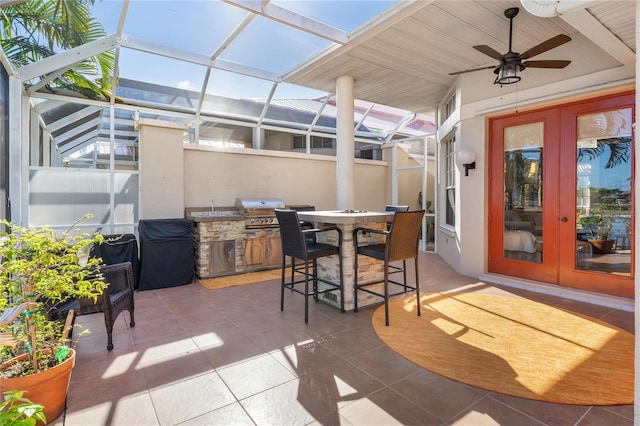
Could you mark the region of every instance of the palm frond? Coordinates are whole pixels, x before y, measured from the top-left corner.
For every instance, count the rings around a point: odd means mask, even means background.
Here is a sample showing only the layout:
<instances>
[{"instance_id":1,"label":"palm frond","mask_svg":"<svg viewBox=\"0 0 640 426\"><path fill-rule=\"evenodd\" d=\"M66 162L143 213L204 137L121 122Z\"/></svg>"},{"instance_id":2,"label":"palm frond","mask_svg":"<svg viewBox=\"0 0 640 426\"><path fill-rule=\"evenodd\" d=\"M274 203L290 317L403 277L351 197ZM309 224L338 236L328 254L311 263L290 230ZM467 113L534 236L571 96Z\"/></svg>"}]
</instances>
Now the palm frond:
<instances>
[{"instance_id":1,"label":"palm frond","mask_svg":"<svg viewBox=\"0 0 640 426\"><path fill-rule=\"evenodd\" d=\"M62 50L67 50L107 36L103 26L91 16L88 5L93 4L95 0L31 0L27 2L5 7L0 10L0 18L2 29L0 42L9 59L16 68L51 56ZM115 55L112 50L84 60L54 80L46 84L49 91L59 87L75 90L92 98L102 97L110 90L112 76L115 65Z\"/></svg>"},{"instance_id":2,"label":"palm frond","mask_svg":"<svg viewBox=\"0 0 640 426\"><path fill-rule=\"evenodd\" d=\"M630 137L619 137L615 138L598 139L596 148L579 148L577 152L577 159L578 163L593 160L601 156L606 152L609 151L609 157L605 166L605 169L609 169L626 163L630 160L631 153L630 148Z\"/></svg>"}]
</instances>

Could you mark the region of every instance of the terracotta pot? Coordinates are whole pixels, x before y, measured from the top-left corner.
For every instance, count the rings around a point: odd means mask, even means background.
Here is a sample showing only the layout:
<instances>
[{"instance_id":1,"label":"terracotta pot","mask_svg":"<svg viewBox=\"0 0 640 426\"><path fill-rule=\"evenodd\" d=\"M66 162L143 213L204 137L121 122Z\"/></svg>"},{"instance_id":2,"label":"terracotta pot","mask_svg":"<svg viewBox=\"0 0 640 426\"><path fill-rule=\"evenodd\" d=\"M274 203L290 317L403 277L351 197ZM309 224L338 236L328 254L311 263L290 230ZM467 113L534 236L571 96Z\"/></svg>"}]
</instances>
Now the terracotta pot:
<instances>
[{"instance_id":1,"label":"terracotta pot","mask_svg":"<svg viewBox=\"0 0 640 426\"><path fill-rule=\"evenodd\" d=\"M591 243L594 248L596 253L600 253L605 254L610 253L612 249L614 244L614 240L603 240L589 239L588 242Z\"/></svg>"},{"instance_id":2,"label":"terracotta pot","mask_svg":"<svg viewBox=\"0 0 640 426\"><path fill-rule=\"evenodd\" d=\"M66 360L60 364L41 372L27 376L22 377L2 379L2 391L15 390L27 391L24 396L33 402L44 405L44 412L47 422L51 422L58 418L63 412L72 369L75 364L75 351L71 348L69 354ZM29 355L25 354L3 363L0 367L0 370L13 363L27 359Z\"/></svg>"}]
</instances>

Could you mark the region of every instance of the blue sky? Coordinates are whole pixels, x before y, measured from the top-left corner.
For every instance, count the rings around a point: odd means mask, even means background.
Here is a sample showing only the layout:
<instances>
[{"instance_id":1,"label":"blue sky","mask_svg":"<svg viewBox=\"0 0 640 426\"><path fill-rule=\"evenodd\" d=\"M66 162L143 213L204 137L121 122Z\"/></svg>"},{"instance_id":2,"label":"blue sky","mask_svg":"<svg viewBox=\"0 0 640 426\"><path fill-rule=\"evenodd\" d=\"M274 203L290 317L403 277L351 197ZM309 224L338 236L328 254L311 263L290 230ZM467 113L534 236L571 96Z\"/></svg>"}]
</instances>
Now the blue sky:
<instances>
[{"instance_id":1,"label":"blue sky","mask_svg":"<svg viewBox=\"0 0 640 426\"><path fill-rule=\"evenodd\" d=\"M131 0L123 33L135 38L210 56L248 13L236 7L217 1L173 1ZM223 53L219 58L281 74L307 59L313 54L330 45L328 41L257 16L242 33ZM197 91L201 90L205 73L204 67L130 49L121 49L120 77ZM272 0L274 4L312 18L350 33L392 6L398 1L366 0L330 0L282 1ZM272 83L218 71L212 74L207 91L211 93L234 97L263 98L268 95ZM115 34L124 2L116 0L97 1L93 8L94 14L103 25L107 34ZM281 84L276 93L276 97L320 97L322 93Z\"/></svg>"}]
</instances>

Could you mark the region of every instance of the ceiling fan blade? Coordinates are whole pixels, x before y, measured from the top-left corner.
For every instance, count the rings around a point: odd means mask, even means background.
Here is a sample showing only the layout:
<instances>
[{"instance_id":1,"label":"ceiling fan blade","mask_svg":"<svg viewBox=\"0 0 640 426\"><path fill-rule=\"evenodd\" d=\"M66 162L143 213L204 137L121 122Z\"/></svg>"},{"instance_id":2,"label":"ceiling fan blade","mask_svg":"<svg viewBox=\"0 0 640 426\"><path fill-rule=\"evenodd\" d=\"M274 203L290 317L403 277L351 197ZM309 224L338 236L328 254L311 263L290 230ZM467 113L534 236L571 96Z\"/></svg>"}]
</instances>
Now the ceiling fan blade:
<instances>
[{"instance_id":1,"label":"ceiling fan blade","mask_svg":"<svg viewBox=\"0 0 640 426\"><path fill-rule=\"evenodd\" d=\"M449 75L456 75L471 72L488 69L493 69L496 67L494 66L490 66L486 67L483 67L479 68L471 69L449 73Z\"/></svg>"},{"instance_id":2,"label":"ceiling fan blade","mask_svg":"<svg viewBox=\"0 0 640 426\"><path fill-rule=\"evenodd\" d=\"M524 64L527 68L550 68L557 69L564 68L572 62L569 60L535 60L533 61L525 61Z\"/></svg>"},{"instance_id":3,"label":"ceiling fan blade","mask_svg":"<svg viewBox=\"0 0 640 426\"><path fill-rule=\"evenodd\" d=\"M560 34L539 44L535 46L520 55L523 59L527 59L545 52L568 42L572 40L568 35Z\"/></svg>"},{"instance_id":4,"label":"ceiling fan blade","mask_svg":"<svg viewBox=\"0 0 640 426\"><path fill-rule=\"evenodd\" d=\"M501 60L503 55L498 52L492 48L486 45L475 45L477 46L473 46L473 48L484 54L497 60Z\"/></svg>"}]
</instances>

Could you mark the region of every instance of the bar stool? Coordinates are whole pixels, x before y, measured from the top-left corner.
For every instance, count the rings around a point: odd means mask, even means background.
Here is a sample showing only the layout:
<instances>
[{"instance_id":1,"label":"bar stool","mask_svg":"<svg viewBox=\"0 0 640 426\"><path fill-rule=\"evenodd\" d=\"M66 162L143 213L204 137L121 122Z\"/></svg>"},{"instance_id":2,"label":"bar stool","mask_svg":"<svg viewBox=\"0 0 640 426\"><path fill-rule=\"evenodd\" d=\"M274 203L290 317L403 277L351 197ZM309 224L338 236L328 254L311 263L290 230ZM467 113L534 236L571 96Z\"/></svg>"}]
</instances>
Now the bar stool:
<instances>
[{"instance_id":1,"label":"bar stool","mask_svg":"<svg viewBox=\"0 0 640 426\"><path fill-rule=\"evenodd\" d=\"M275 213L279 223L282 246L281 306L281 311L284 311L284 294L285 288L305 296L305 323L308 323L308 300L311 295L317 303L319 294L334 291L339 291L341 307L341 312L344 312L344 296L342 250L342 231L336 226L330 226L322 228L302 229L296 210L275 209ZM318 258L337 255L339 260L339 283L318 278ZM324 243L318 243L315 238L308 238L319 233L336 231L338 235L338 246ZM287 269L286 260L287 256L291 257L292 265L291 282L285 282L285 274ZM318 282L327 283L327 288L319 291ZM294 280L294 272L304 275L302 279ZM304 290L298 289L295 285L304 283ZM296 259L302 260L304 264L296 265ZM310 277L312 282L312 289L308 288ZM312 262L312 272L309 271L309 262Z\"/></svg>"},{"instance_id":2,"label":"bar stool","mask_svg":"<svg viewBox=\"0 0 640 426\"><path fill-rule=\"evenodd\" d=\"M409 212L395 212L390 230L386 231L360 227L354 229L353 236L355 250L354 273L355 278L354 289L354 312L358 312L358 290L383 298L385 307L385 325L389 325L388 301L390 296L389 291L389 284L395 284L403 287L404 292L415 290L417 302L417 315L421 316L420 303L420 295L418 265L418 249L421 226L425 210ZM382 280L366 282L358 282L358 255L368 256L383 261L384 276ZM389 276L392 272L390 262L403 261L402 271L406 271L406 259L415 259L415 285L408 285L405 272L403 282L391 280ZM358 236L360 232L385 235L385 243L362 246L358 246ZM366 288L372 285L384 283L383 293Z\"/></svg>"}]
</instances>

